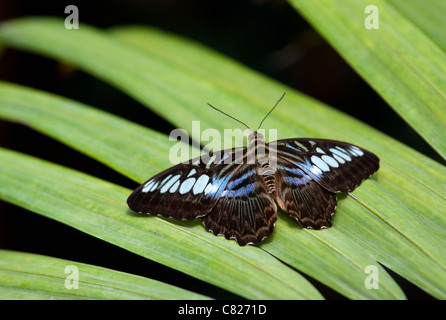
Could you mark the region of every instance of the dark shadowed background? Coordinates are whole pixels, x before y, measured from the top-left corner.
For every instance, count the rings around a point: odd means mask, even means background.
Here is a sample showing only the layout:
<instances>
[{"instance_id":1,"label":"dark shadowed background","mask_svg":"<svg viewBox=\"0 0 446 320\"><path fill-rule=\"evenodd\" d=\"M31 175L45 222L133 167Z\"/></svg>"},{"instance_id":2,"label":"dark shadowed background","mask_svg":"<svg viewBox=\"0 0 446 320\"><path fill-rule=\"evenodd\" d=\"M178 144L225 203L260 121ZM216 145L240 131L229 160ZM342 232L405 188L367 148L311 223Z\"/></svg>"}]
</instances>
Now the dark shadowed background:
<instances>
[{"instance_id":1,"label":"dark shadowed background","mask_svg":"<svg viewBox=\"0 0 446 320\"><path fill-rule=\"evenodd\" d=\"M28 15L48 15L66 17L64 10L67 5L75 5L79 8L80 28L83 23L102 28L128 24L140 24L154 26L200 42L268 76L324 102L369 124L438 161L441 161L427 144L370 88L287 2L282 0L232 0L220 1L198 0L126 0L94 1L7 1L0 1L0 21ZM0 201L0 248L37 253L106 267L153 278L218 298L237 298L234 295L92 237L67 226ZM144 123L143 119L158 117L137 102L111 86L80 71L70 70L56 61L15 50L7 49L0 58L0 79L43 90L76 100L121 116L139 123ZM0 120L0 146L22 152L76 169L133 189L138 185L84 155L19 124L12 124ZM409 298L432 298L411 284L391 272L395 277ZM343 299L341 295L310 279L326 298ZM174 127L160 118L155 129L168 134ZM268 104L280 97L272 97Z\"/></svg>"}]
</instances>

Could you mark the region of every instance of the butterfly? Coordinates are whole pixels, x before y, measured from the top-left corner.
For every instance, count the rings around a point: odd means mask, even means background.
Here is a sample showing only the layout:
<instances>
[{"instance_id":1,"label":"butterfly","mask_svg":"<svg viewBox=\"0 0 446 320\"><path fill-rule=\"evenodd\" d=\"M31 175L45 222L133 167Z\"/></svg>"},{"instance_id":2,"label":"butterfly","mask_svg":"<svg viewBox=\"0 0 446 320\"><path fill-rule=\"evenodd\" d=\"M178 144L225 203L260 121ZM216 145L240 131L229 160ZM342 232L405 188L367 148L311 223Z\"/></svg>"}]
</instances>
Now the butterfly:
<instances>
[{"instance_id":1,"label":"butterfly","mask_svg":"<svg viewBox=\"0 0 446 320\"><path fill-rule=\"evenodd\" d=\"M291 217L297 220L302 227L317 230L332 227L331 219L337 206L336 193L349 193L379 169L379 158L373 153L355 145L340 141L310 138L285 139L266 143L263 135L257 131L266 118L283 98L284 94L261 122L258 129L249 135L247 147L239 147L205 154L174 166L154 176L134 190L127 200L128 207L135 212L144 213L182 220L201 218L205 228L217 235L224 235L226 239L235 239L239 245L258 244L272 234L277 217L277 206ZM249 127L239 120L210 105L213 108Z\"/></svg>"}]
</instances>

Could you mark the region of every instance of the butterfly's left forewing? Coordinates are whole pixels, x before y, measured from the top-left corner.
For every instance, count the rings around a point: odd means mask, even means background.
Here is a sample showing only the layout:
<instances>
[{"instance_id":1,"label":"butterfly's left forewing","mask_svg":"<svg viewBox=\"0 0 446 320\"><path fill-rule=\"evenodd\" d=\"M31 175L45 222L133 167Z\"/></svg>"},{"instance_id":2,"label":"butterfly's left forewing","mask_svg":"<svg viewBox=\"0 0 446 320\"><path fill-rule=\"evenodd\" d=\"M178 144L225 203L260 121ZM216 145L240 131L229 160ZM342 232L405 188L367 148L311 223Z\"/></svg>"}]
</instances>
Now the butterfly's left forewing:
<instances>
[{"instance_id":1,"label":"butterfly's left forewing","mask_svg":"<svg viewBox=\"0 0 446 320\"><path fill-rule=\"evenodd\" d=\"M240 148L236 148L215 153L212 153L204 155L174 166L156 175L141 185L128 197L127 202L129 206L133 211L166 217L171 217L178 220L190 220L207 215L215 205L233 173L232 164L224 164L223 158L233 157Z\"/></svg>"}]
</instances>

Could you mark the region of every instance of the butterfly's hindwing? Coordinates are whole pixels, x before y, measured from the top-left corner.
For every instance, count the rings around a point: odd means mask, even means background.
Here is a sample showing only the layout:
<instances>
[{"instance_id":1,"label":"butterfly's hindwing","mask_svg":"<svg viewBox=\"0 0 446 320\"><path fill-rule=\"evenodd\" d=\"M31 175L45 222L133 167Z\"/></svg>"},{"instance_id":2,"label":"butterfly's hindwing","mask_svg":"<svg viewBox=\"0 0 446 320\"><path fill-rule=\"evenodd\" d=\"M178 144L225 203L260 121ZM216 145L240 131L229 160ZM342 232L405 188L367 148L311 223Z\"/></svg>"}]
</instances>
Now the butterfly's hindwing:
<instances>
[{"instance_id":1,"label":"butterfly's hindwing","mask_svg":"<svg viewBox=\"0 0 446 320\"><path fill-rule=\"evenodd\" d=\"M272 195L268 193L266 187L257 172L258 168L254 165L246 163L238 166L232 177L228 182L220 198L209 214L202 218L205 228L217 235L223 235L228 239L235 239L240 245L253 244L257 244L272 233L277 217L276 215L277 209Z\"/></svg>"},{"instance_id":2,"label":"butterfly's hindwing","mask_svg":"<svg viewBox=\"0 0 446 320\"><path fill-rule=\"evenodd\" d=\"M360 183L379 169L379 158L371 152L351 144L334 140L314 139L286 139L277 141L277 153L278 157L293 163L301 169L312 178L320 185L329 191L334 192L341 192L345 193L353 191Z\"/></svg>"},{"instance_id":3,"label":"butterfly's hindwing","mask_svg":"<svg viewBox=\"0 0 446 320\"><path fill-rule=\"evenodd\" d=\"M289 215L297 220L304 228L318 229L331 227L331 217L335 211L337 203L336 195L322 187L317 183L307 174L301 169L293 163L278 157L276 176L276 200L282 210Z\"/></svg>"}]
</instances>

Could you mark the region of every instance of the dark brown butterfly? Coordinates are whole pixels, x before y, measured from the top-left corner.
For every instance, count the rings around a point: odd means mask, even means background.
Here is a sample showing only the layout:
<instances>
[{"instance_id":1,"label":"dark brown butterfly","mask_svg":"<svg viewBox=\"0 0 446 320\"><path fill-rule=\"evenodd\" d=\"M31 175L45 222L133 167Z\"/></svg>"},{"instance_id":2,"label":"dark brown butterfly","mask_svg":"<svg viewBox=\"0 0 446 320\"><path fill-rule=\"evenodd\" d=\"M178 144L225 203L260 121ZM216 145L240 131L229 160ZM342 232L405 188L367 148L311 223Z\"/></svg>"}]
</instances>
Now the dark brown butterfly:
<instances>
[{"instance_id":1,"label":"dark brown butterfly","mask_svg":"<svg viewBox=\"0 0 446 320\"><path fill-rule=\"evenodd\" d=\"M331 217L334 213L337 205L336 193L350 193L363 181L379 169L379 158L371 152L349 143L331 140L306 138L288 139L266 143L262 135L254 130L248 139L248 146L209 153L174 166L156 175L141 185L129 196L127 203L133 211L182 220L190 220L200 217L206 229L217 235L223 235L228 239L235 239L239 245L258 244L272 233L277 216L277 204L282 210L295 219L305 228L316 229L328 228L332 226ZM262 121L259 127L283 97L283 95Z\"/></svg>"}]
</instances>

